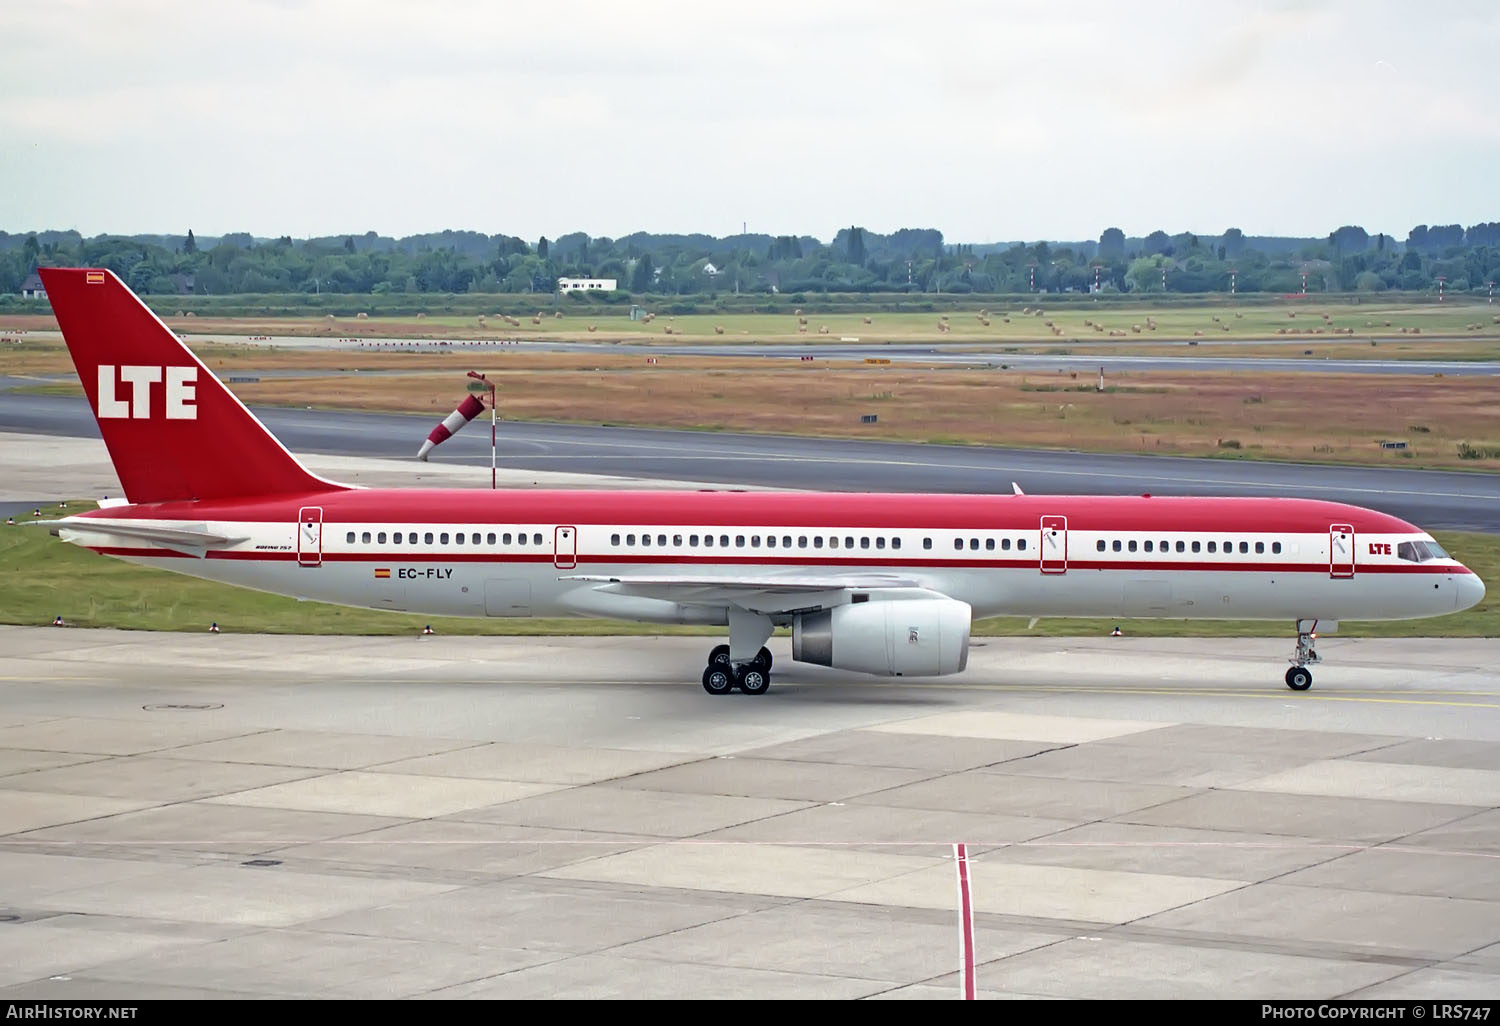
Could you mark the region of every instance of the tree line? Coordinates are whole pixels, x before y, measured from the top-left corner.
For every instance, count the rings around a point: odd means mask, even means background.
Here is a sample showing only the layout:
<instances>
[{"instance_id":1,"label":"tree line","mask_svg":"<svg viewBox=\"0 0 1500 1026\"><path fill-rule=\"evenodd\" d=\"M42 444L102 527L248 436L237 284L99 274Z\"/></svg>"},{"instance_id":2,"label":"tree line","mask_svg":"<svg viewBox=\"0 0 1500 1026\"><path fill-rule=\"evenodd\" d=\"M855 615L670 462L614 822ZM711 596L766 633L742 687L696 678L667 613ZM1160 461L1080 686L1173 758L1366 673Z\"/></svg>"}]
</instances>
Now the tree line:
<instances>
[{"instance_id":1,"label":"tree line","mask_svg":"<svg viewBox=\"0 0 1500 1026\"><path fill-rule=\"evenodd\" d=\"M306 239L257 239L244 232L200 241L190 229L185 235L82 237L78 232L0 233L0 295L14 295L37 266L107 266L143 295L553 293L561 277L614 278L619 290L590 296L592 302L624 302L639 296L706 296L779 293L1009 294L1087 292L1124 293L1253 293L1483 291L1500 276L1500 222L1471 225L1415 226L1404 239L1345 225L1323 238L1250 237L1234 227L1217 236L1159 232L1129 238L1117 227L1085 242L949 244L937 229L904 229L884 236L853 225L824 243L810 236L633 234L615 240L573 233L533 242L513 236L455 230L397 239L372 233Z\"/></svg>"}]
</instances>

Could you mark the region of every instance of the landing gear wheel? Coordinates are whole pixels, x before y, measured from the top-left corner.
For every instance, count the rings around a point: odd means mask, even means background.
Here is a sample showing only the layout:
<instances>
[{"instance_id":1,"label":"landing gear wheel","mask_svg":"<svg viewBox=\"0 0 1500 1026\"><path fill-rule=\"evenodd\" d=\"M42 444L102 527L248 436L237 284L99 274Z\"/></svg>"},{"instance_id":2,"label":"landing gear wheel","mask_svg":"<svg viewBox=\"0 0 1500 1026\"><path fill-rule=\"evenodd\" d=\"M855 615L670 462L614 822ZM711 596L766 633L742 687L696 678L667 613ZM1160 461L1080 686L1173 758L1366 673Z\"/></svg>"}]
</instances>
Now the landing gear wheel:
<instances>
[{"instance_id":1,"label":"landing gear wheel","mask_svg":"<svg viewBox=\"0 0 1500 1026\"><path fill-rule=\"evenodd\" d=\"M703 689L711 695L719 696L729 694L735 688L735 680L729 668L711 665L705 669L702 679Z\"/></svg>"},{"instance_id":2,"label":"landing gear wheel","mask_svg":"<svg viewBox=\"0 0 1500 1026\"><path fill-rule=\"evenodd\" d=\"M768 648L762 647L752 661L752 664L764 673L769 673L772 666L772 655Z\"/></svg>"},{"instance_id":3,"label":"landing gear wheel","mask_svg":"<svg viewBox=\"0 0 1500 1026\"><path fill-rule=\"evenodd\" d=\"M1294 666L1287 671L1285 678L1286 686L1295 691L1304 691L1310 689L1312 682L1312 673L1304 667Z\"/></svg>"},{"instance_id":4,"label":"landing gear wheel","mask_svg":"<svg viewBox=\"0 0 1500 1026\"><path fill-rule=\"evenodd\" d=\"M718 667L729 668L730 664L730 646L726 644L721 644L712 649L708 658L708 665L711 667Z\"/></svg>"},{"instance_id":5,"label":"landing gear wheel","mask_svg":"<svg viewBox=\"0 0 1500 1026\"><path fill-rule=\"evenodd\" d=\"M736 670L737 685L745 694L754 695L764 694L770 687L770 677L768 672L759 668L756 663L752 663Z\"/></svg>"}]
</instances>

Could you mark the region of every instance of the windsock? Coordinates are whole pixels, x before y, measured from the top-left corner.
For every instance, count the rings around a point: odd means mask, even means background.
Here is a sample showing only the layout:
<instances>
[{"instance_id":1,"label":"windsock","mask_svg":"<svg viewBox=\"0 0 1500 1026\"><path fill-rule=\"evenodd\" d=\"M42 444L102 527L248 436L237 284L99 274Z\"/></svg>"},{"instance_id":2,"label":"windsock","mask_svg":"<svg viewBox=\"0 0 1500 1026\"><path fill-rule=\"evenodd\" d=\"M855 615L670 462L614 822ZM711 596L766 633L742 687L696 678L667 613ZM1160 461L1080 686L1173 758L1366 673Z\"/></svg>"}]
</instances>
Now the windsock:
<instances>
[{"instance_id":1,"label":"windsock","mask_svg":"<svg viewBox=\"0 0 1500 1026\"><path fill-rule=\"evenodd\" d=\"M433 448L450 437L485 409L483 401L475 395L469 395L439 424L431 432L418 453L418 459L425 461Z\"/></svg>"}]
</instances>

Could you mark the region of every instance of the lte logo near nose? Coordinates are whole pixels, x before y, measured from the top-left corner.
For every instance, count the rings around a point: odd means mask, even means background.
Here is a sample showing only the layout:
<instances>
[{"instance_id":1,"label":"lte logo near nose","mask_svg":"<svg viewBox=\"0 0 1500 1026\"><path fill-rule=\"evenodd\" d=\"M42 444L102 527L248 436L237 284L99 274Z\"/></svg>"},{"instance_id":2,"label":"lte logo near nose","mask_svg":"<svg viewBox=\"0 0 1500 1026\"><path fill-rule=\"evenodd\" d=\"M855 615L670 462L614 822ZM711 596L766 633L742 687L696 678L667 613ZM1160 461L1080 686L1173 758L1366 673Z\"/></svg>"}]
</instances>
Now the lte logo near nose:
<instances>
[{"instance_id":1,"label":"lte logo near nose","mask_svg":"<svg viewBox=\"0 0 1500 1026\"><path fill-rule=\"evenodd\" d=\"M196 419L196 380L198 367L193 366L98 365L98 417L102 419L150 419L152 415L152 386L163 382L163 407L165 419ZM117 381L129 385L129 401L117 397Z\"/></svg>"}]
</instances>

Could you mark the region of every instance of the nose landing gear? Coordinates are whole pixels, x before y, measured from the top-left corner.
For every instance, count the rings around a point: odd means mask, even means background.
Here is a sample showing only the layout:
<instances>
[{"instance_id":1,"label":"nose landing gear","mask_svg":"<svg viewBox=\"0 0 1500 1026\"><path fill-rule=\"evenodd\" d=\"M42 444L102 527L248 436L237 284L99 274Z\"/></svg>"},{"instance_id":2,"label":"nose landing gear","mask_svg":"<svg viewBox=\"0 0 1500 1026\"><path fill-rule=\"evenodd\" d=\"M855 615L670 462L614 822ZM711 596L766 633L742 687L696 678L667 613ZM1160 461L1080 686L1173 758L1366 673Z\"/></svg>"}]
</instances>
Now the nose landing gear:
<instances>
[{"instance_id":1,"label":"nose landing gear","mask_svg":"<svg viewBox=\"0 0 1500 1026\"><path fill-rule=\"evenodd\" d=\"M1320 658L1313 647L1317 636L1315 629L1317 621L1298 621L1298 639L1294 657L1290 660L1292 665L1285 675L1285 684L1294 691L1304 691L1310 689L1312 682L1312 673L1307 668L1307 664L1319 662Z\"/></svg>"}]
</instances>

